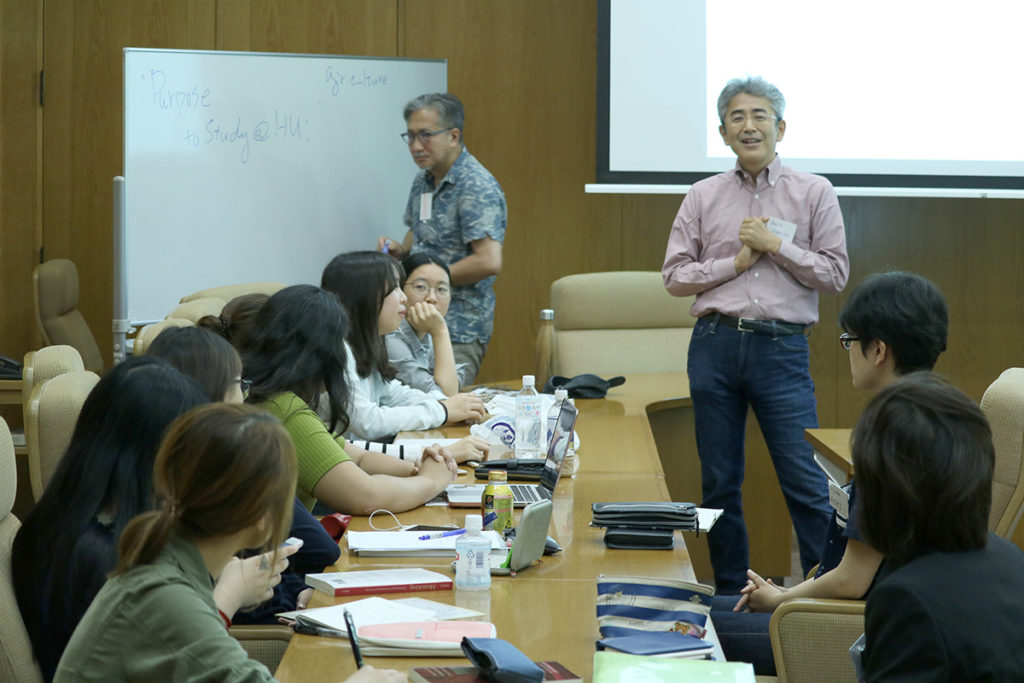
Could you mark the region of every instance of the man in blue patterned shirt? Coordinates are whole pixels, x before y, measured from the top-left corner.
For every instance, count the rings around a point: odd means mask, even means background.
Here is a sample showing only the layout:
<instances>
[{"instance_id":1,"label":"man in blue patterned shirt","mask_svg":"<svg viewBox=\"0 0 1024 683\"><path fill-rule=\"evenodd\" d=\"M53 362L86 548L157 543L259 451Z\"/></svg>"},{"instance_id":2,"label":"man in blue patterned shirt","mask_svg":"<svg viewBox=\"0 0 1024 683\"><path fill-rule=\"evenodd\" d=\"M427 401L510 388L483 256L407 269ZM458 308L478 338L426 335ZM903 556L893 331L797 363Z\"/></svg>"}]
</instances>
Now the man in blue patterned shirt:
<instances>
[{"instance_id":1,"label":"man in blue patterned shirt","mask_svg":"<svg viewBox=\"0 0 1024 683\"><path fill-rule=\"evenodd\" d=\"M453 292L447 318L456 364L469 364L468 384L475 378L492 334L495 296L492 284L501 268L503 242L507 218L506 198L496 179L465 148L463 137L464 111L460 100L449 92L422 95L410 101L403 110L408 130L401 137L407 142L414 161L421 170L414 179L403 221L409 230L401 242L382 236L378 241L378 248L400 259L413 252L427 252L444 260L450 267Z\"/></svg>"}]
</instances>

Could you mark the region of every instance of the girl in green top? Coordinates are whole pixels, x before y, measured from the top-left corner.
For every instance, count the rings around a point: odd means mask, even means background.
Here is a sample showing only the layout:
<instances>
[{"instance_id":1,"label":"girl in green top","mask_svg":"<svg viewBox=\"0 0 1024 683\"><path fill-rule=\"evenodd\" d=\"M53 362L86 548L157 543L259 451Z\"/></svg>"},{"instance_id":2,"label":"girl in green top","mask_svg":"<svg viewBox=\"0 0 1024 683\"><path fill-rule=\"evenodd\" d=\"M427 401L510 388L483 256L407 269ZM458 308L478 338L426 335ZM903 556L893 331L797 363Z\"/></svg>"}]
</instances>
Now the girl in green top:
<instances>
[{"instance_id":1,"label":"girl in green top","mask_svg":"<svg viewBox=\"0 0 1024 683\"><path fill-rule=\"evenodd\" d=\"M172 424L156 457L153 483L159 507L132 520L121 535L118 568L97 596L77 628L58 666L55 681L182 680L271 681L271 673L247 654L225 630L230 623L213 602L212 584L235 554L245 548L265 547L275 555L289 528L296 473L295 455L289 438L277 419L252 406L213 403L190 411ZM350 681L403 681L402 674L364 669Z\"/></svg>"}]
</instances>

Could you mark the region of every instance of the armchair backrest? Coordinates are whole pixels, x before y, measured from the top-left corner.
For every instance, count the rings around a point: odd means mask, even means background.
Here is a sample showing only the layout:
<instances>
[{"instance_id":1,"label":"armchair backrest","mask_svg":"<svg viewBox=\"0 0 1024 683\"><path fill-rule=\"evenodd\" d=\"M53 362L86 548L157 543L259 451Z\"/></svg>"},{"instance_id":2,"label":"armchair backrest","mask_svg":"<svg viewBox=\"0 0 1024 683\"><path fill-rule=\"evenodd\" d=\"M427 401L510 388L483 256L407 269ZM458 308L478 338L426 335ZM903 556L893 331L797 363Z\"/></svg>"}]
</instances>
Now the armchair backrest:
<instances>
[{"instance_id":1,"label":"armchair backrest","mask_svg":"<svg viewBox=\"0 0 1024 683\"><path fill-rule=\"evenodd\" d=\"M33 289L36 320L46 346L66 344L75 347L79 352L87 370L102 372L104 364L99 348L88 325L78 308L79 296L79 280L77 268L72 261L65 259L53 259L36 266L33 272Z\"/></svg>"},{"instance_id":2,"label":"armchair backrest","mask_svg":"<svg viewBox=\"0 0 1024 683\"><path fill-rule=\"evenodd\" d=\"M660 273L655 271L620 271L571 275L556 280L551 287L551 306L554 311L551 366L551 374L570 376L588 372L604 376L631 373L681 372L685 369L687 350L695 320L689 312L694 297L676 298L666 291Z\"/></svg>"},{"instance_id":3,"label":"armchair backrest","mask_svg":"<svg viewBox=\"0 0 1024 683\"><path fill-rule=\"evenodd\" d=\"M34 683L43 680L34 658L31 643L21 617L14 591L11 564L11 551L13 540L20 526L20 521L11 513L16 495L17 477L13 441L6 422L0 417L0 612L3 616L0 620L0 680Z\"/></svg>"},{"instance_id":4,"label":"armchair backrest","mask_svg":"<svg viewBox=\"0 0 1024 683\"><path fill-rule=\"evenodd\" d=\"M98 374L87 371L64 373L44 382L36 384L28 403L26 413L26 440L28 448L29 471L33 498L38 501L69 445L81 409L89 393L99 380Z\"/></svg>"},{"instance_id":5,"label":"armchair backrest","mask_svg":"<svg viewBox=\"0 0 1024 683\"><path fill-rule=\"evenodd\" d=\"M769 630L778 679L787 683L857 682L849 652L850 647L864 631L864 602L849 600L795 599L783 602L772 614Z\"/></svg>"},{"instance_id":6,"label":"armchair backrest","mask_svg":"<svg viewBox=\"0 0 1024 683\"><path fill-rule=\"evenodd\" d=\"M1013 533L1024 510L1024 468L1021 463L1024 456L1024 368L1011 368L1006 370L986 390L980 405L990 424L995 448L995 467L993 481L989 529L998 536L1009 539Z\"/></svg>"}]
</instances>

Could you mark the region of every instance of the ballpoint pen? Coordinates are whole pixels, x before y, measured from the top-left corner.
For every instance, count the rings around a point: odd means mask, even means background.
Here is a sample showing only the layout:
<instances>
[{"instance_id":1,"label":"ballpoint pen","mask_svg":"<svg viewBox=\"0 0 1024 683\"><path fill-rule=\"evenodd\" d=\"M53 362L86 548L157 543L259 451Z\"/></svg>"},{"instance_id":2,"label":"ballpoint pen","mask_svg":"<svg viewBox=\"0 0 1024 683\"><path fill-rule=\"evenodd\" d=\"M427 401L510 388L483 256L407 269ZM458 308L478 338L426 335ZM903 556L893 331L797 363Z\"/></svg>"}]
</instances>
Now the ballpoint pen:
<instances>
[{"instance_id":1,"label":"ballpoint pen","mask_svg":"<svg viewBox=\"0 0 1024 683\"><path fill-rule=\"evenodd\" d=\"M420 535L417 540L429 540L454 536L464 534L466 529L453 529L448 531L438 532ZM489 523L494 521L497 517L496 512L491 512L484 517L482 523L484 527Z\"/></svg>"},{"instance_id":2,"label":"ballpoint pen","mask_svg":"<svg viewBox=\"0 0 1024 683\"><path fill-rule=\"evenodd\" d=\"M353 619L349 611L345 608L343 614L346 625L349 640L355 662L358 669L362 669L364 665L357 637L356 630Z\"/></svg>"}]
</instances>

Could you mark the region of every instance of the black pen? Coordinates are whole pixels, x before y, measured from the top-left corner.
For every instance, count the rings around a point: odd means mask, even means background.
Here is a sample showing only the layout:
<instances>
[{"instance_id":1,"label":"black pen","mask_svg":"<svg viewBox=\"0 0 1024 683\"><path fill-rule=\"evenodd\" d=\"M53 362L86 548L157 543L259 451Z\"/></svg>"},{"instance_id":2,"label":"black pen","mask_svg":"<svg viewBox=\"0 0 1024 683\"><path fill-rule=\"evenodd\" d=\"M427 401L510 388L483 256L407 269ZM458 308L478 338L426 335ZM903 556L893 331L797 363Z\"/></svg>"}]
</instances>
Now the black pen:
<instances>
[{"instance_id":1,"label":"black pen","mask_svg":"<svg viewBox=\"0 0 1024 683\"><path fill-rule=\"evenodd\" d=\"M343 612L349 639L354 658L358 669L362 669L364 665L357 637L355 625L351 615L346 608Z\"/></svg>"}]
</instances>

